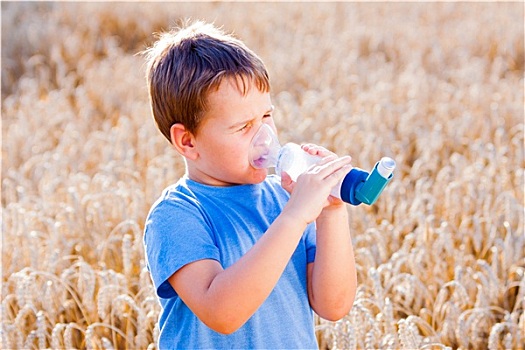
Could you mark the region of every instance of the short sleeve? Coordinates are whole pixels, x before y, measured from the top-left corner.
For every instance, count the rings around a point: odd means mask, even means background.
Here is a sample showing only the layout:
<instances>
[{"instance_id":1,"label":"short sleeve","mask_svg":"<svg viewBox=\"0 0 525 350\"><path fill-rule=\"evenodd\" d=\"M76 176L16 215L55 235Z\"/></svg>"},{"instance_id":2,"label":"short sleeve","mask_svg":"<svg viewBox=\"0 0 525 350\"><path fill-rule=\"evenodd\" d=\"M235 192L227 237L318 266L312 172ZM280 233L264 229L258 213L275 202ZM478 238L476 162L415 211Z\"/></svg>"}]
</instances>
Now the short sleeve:
<instances>
[{"instance_id":1,"label":"short sleeve","mask_svg":"<svg viewBox=\"0 0 525 350\"><path fill-rule=\"evenodd\" d=\"M168 282L168 278L185 265L198 260L209 259L219 260L220 256L218 249L214 242L214 238L210 224L205 215L199 208L198 204L194 203L190 200L178 198L170 200L166 199L159 202L152 208L145 224L144 243L147 262L157 294L160 298L171 298L177 295L175 291Z\"/></svg>"}]
</instances>

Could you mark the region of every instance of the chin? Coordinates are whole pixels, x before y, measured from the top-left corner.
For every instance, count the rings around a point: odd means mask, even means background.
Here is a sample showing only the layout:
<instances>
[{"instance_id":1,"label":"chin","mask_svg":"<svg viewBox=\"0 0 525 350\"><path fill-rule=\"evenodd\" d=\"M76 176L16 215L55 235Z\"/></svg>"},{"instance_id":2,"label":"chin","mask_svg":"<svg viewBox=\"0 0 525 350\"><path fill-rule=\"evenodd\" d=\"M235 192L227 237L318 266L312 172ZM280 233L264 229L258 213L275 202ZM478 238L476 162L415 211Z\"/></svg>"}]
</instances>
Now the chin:
<instances>
[{"instance_id":1,"label":"chin","mask_svg":"<svg viewBox=\"0 0 525 350\"><path fill-rule=\"evenodd\" d=\"M257 169L251 177L250 185L251 184L257 184L263 182L266 178L268 174L268 170L266 169Z\"/></svg>"}]
</instances>

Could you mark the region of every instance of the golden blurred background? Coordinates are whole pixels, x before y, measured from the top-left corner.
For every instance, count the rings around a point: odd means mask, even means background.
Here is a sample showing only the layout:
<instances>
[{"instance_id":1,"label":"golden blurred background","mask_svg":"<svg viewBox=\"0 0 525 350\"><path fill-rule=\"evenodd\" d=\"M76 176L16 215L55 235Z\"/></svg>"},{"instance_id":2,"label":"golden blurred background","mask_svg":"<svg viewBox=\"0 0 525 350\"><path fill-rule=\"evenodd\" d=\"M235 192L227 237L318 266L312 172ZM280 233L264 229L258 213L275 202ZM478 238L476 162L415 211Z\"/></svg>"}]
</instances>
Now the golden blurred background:
<instances>
[{"instance_id":1,"label":"golden blurred background","mask_svg":"<svg viewBox=\"0 0 525 350\"><path fill-rule=\"evenodd\" d=\"M276 122L282 141L315 142L341 154L351 154L354 165L368 170L383 154L397 159L396 175L375 206L348 207L358 268L359 288L352 312L339 322L316 321L320 348L363 349L393 348L402 349L524 349L525 339L524 132L524 6L523 2L436 3L356 2L1 2L2 47L1 56L2 146L2 232L1 349L89 348L98 349L156 349L158 306L144 262L141 233L148 209L164 187L176 181L184 173L183 162L155 128L149 109L142 53L155 39L155 34L167 30L186 18L207 20L233 33L263 58L270 73Z\"/></svg>"}]
</instances>

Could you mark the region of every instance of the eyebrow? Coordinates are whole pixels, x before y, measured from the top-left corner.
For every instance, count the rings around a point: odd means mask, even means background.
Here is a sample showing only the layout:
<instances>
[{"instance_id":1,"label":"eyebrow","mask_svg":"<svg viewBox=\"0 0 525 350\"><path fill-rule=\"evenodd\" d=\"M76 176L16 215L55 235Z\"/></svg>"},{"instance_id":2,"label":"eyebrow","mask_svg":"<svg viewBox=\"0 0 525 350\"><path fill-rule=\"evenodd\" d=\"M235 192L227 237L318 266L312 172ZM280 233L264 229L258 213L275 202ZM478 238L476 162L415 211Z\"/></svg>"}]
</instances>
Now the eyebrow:
<instances>
[{"instance_id":1,"label":"eyebrow","mask_svg":"<svg viewBox=\"0 0 525 350\"><path fill-rule=\"evenodd\" d=\"M260 117L254 117L234 124L227 129L234 130L248 123L253 121ZM268 114L274 111L274 107L275 106L271 105L268 110L264 112L264 115Z\"/></svg>"}]
</instances>

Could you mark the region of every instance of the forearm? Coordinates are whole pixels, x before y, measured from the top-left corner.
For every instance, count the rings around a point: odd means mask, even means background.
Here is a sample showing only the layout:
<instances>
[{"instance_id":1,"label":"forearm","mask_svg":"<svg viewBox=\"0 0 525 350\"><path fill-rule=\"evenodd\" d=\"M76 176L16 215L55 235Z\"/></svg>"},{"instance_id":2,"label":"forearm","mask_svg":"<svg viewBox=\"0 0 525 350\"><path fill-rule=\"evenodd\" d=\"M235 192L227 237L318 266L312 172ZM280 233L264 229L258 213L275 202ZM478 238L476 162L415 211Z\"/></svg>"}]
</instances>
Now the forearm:
<instances>
[{"instance_id":1,"label":"forearm","mask_svg":"<svg viewBox=\"0 0 525 350\"><path fill-rule=\"evenodd\" d=\"M317 314L324 318L333 320L340 319L349 312L354 300L357 283L355 262L348 220L348 215L345 205L333 208L325 209L316 221L317 229L317 248L315 262L312 266L310 286L310 301Z\"/></svg>"},{"instance_id":2,"label":"forearm","mask_svg":"<svg viewBox=\"0 0 525 350\"><path fill-rule=\"evenodd\" d=\"M209 296L220 304L221 313L231 310L241 320L247 320L267 298L277 283L296 248L306 226L298 225L289 217L281 214L269 229L246 255L215 278L209 288Z\"/></svg>"}]
</instances>

